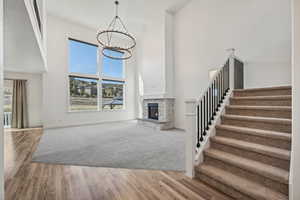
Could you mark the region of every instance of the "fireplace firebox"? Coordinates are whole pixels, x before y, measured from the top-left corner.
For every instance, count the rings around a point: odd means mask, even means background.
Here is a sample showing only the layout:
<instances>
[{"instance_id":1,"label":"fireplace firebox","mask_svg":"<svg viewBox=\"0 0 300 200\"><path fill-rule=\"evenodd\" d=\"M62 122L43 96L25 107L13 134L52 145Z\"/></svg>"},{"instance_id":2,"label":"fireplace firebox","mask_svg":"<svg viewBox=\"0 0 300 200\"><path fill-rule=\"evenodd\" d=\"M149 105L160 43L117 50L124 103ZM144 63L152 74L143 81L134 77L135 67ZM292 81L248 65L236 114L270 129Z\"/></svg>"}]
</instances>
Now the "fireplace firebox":
<instances>
[{"instance_id":1,"label":"fireplace firebox","mask_svg":"<svg viewBox=\"0 0 300 200\"><path fill-rule=\"evenodd\" d=\"M148 117L149 119L158 120L159 118L158 103L148 103Z\"/></svg>"}]
</instances>

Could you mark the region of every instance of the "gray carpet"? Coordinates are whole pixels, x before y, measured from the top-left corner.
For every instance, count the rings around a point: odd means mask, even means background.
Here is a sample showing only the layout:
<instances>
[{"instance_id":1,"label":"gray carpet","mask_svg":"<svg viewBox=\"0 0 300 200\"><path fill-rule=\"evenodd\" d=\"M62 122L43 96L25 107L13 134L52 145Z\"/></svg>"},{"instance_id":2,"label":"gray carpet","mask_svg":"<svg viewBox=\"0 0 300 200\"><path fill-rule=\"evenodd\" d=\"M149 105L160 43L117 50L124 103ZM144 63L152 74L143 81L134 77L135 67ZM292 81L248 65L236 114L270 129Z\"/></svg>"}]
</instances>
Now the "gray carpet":
<instances>
[{"instance_id":1,"label":"gray carpet","mask_svg":"<svg viewBox=\"0 0 300 200\"><path fill-rule=\"evenodd\" d=\"M45 130L37 149L33 156L33 161L56 164L63 164L115 168L140 169L165 170L184 171L184 160L185 154L184 132L176 130L164 131L159 131L139 125L134 121L127 122L111 123L96 125Z\"/></svg>"}]
</instances>

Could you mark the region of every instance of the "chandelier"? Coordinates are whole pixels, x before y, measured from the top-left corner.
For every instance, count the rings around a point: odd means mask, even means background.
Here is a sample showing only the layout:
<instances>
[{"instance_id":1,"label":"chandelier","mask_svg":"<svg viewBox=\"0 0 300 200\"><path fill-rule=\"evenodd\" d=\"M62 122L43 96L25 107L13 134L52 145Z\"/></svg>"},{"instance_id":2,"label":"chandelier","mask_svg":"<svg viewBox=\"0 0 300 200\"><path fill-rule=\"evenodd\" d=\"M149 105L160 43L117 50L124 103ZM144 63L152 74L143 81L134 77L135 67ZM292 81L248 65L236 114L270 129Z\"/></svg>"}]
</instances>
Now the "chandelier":
<instances>
[{"instance_id":1,"label":"chandelier","mask_svg":"<svg viewBox=\"0 0 300 200\"><path fill-rule=\"evenodd\" d=\"M110 23L107 29L98 31L97 36L97 40L102 47L102 54L106 57L113 59L120 60L124 60L129 59L132 55L132 50L136 45L136 41L134 37L130 34L128 33L127 29L122 20L119 16L118 14L118 10L119 2L115 1L116 8L115 12L115 16Z\"/></svg>"}]
</instances>

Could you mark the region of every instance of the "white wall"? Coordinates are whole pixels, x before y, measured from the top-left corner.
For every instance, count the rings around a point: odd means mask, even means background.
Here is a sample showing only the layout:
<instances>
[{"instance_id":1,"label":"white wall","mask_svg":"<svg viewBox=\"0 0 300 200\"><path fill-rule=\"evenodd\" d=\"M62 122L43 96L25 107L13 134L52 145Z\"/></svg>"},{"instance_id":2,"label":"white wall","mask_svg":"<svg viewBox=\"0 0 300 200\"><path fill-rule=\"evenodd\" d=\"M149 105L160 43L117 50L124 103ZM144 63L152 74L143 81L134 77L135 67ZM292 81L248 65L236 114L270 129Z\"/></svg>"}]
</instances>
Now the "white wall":
<instances>
[{"instance_id":1,"label":"white wall","mask_svg":"<svg viewBox=\"0 0 300 200\"><path fill-rule=\"evenodd\" d=\"M68 72L68 37L69 37L97 44L96 41L96 31L86 27L52 16L48 16L47 19L48 40L47 47L48 71L43 78L43 97L44 127L56 127L104 122L111 121L127 120L135 118L135 105L136 101L135 94L135 55L125 63L126 67L126 88L125 92L126 96L125 103L126 110L112 111L106 111L68 112L68 80L67 76Z\"/></svg>"},{"instance_id":2,"label":"white wall","mask_svg":"<svg viewBox=\"0 0 300 200\"><path fill-rule=\"evenodd\" d=\"M4 27L5 25L4 34L4 44L5 48L4 57L4 61L5 71L17 72L36 73L40 73L45 71L45 67L41 52L27 11L25 5L24 0L5 0L4 16Z\"/></svg>"},{"instance_id":3,"label":"white wall","mask_svg":"<svg viewBox=\"0 0 300 200\"><path fill-rule=\"evenodd\" d=\"M161 4L156 4L156 7L152 9L153 10L151 19L145 25L143 33L137 43L137 63L138 61L137 75L136 79L138 84L136 85L138 93L137 96L138 101L136 109L136 116L140 118L142 115L142 104L143 98L174 98L174 40L173 36L174 24L174 18L173 11L166 10L158 7L157 6Z\"/></svg>"},{"instance_id":4,"label":"white wall","mask_svg":"<svg viewBox=\"0 0 300 200\"><path fill-rule=\"evenodd\" d=\"M3 98L0 98L0 144L0 199L3 200L4 200L4 134L3 115ZM4 47L3 42L3 31L4 25L3 20L4 22L3 7L3 0L0 0L0 93L2 96L3 92L3 71L4 67L3 56Z\"/></svg>"},{"instance_id":5,"label":"white wall","mask_svg":"<svg viewBox=\"0 0 300 200\"><path fill-rule=\"evenodd\" d=\"M246 64L244 68L246 70L244 71L245 77L245 88L262 87L286 85L290 85L291 83L291 64L286 62L275 62L277 61L271 62L247 62L246 60Z\"/></svg>"},{"instance_id":6,"label":"white wall","mask_svg":"<svg viewBox=\"0 0 300 200\"><path fill-rule=\"evenodd\" d=\"M174 15L173 17L174 9L168 9L162 4L150 2L144 10L148 20L145 23L143 31L140 38L139 38L137 50L138 54L138 59L139 75L140 75L143 87L142 88L143 92L142 96L149 97L173 97L174 95L173 89L174 71L174 58L173 47L174 43L173 32L174 26L173 21ZM175 0L174 4L178 6L187 2L188 1L177 0L177 5ZM178 2L182 2L179 5Z\"/></svg>"},{"instance_id":7,"label":"white wall","mask_svg":"<svg viewBox=\"0 0 300 200\"><path fill-rule=\"evenodd\" d=\"M290 196L289 194L291 200L296 200L300 199L300 192L299 188L300 182L300 134L299 136L300 130L300 104L299 106L300 98L300 76L299 78L300 70L300 0L293 0L292 11L293 9L293 16L292 14L293 20L293 55L292 62L293 60L292 75L293 96L292 105L292 120L293 118L292 127L292 141L291 170L290 183L292 184L290 187Z\"/></svg>"},{"instance_id":8,"label":"white wall","mask_svg":"<svg viewBox=\"0 0 300 200\"><path fill-rule=\"evenodd\" d=\"M165 11L165 24L164 22L165 29L165 58L164 75L165 87L164 85L165 95L168 97L174 97L174 48L174 42L175 44L174 37L174 14L171 12L167 11L166 13Z\"/></svg>"},{"instance_id":9,"label":"white wall","mask_svg":"<svg viewBox=\"0 0 300 200\"><path fill-rule=\"evenodd\" d=\"M245 88L281 85L286 85L291 83L291 48L290 1L274 0L254 0L250 1L228 0L193 0L175 15L175 86L176 106L175 111L176 121L175 123L176 127L183 128L184 105L183 103L185 98L198 98L201 93L207 86L209 75L209 70L222 66L228 56L226 49L231 48L236 48L236 55L245 61Z\"/></svg>"},{"instance_id":10,"label":"white wall","mask_svg":"<svg viewBox=\"0 0 300 200\"><path fill-rule=\"evenodd\" d=\"M43 94L42 87L42 75L40 74L23 73L5 72L4 74L4 78L7 79L16 79L27 80L27 95L28 109L29 127L35 127L42 126L42 98Z\"/></svg>"},{"instance_id":11,"label":"white wall","mask_svg":"<svg viewBox=\"0 0 300 200\"><path fill-rule=\"evenodd\" d=\"M164 16L162 11L151 21L149 21L145 27L144 33L142 37L139 41L138 52L139 50L138 57L141 76L143 83L143 87L144 95L162 95L164 92L165 81L164 77L165 55L165 29Z\"/></svg>"}]
</instances>

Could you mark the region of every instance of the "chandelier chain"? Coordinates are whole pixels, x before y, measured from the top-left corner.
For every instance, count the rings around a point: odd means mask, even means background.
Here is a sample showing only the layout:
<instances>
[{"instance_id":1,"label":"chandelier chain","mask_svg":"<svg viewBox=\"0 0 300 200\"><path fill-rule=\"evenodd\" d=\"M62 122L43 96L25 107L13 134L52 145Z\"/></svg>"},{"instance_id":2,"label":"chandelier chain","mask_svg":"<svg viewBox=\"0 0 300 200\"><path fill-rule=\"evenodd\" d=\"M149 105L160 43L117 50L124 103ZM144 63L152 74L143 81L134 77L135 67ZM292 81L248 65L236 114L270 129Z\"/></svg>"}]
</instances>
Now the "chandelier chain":
<instances>
[{"instance_id":1,"label":"chandelier chain","mask_svg":"<svg viewBox=\"0 0 300 200\"><path fill-rule=\"evenodd\" d=\"M116 16L118 17L118 10L119 2L117 1L115 1L116 8L115 11Z\"/></svg>"}]
</instances>

